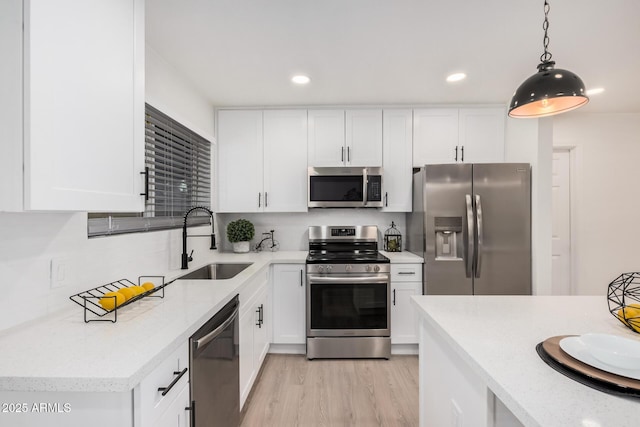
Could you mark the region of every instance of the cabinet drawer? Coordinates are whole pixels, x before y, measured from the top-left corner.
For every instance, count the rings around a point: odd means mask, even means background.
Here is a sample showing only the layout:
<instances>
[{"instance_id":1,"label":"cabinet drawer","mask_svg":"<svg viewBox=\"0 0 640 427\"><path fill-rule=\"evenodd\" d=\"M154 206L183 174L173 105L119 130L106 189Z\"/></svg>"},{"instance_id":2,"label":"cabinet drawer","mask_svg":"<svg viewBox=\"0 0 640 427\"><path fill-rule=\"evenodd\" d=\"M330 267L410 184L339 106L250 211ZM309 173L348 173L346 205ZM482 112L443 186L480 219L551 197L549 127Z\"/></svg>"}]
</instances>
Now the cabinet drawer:
<instances>
[{"instance_id":1,"label":"cabinet drawer","mask_svg":"<svg viewBox=\"0 0 640 427\"><path fill-rule=\"evenodd\" d=\"M159 388L167 387L189 366L189 351L188 342L178 348L169 356L156 368L142 380L139 386L139 391L136 395L139 399L135 406L139 408L141 425L143 427L150 427L156 425L156 421L167 409L188 383L190 374L188 370L186 371L167 393L163 396Z\"/></svg>"},{"instance_id":2,"label":"cabinet drawer","mask_svg":"<svg viewBox=\"0 0 640 427\"><path fill-rule=\"evenodd\" d=\"M422 281L422 264L391 264L391 282L407 282Z\"/></svg>"}]
</instances>

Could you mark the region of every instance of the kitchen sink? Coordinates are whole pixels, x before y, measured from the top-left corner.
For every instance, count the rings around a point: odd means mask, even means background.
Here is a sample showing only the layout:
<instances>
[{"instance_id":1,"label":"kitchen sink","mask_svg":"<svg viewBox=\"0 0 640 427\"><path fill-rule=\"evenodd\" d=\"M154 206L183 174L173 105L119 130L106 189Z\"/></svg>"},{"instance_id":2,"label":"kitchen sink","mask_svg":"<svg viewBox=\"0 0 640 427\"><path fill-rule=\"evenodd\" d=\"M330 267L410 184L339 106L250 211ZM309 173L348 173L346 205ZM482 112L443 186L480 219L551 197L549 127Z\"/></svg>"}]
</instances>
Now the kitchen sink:
<instances>
[{"instance_id":1,"label":"kitchen sink","mask_svg":"<svg viewBox=\"0 0 640 427\"><path fill-rule=\"evenodd\" d=\"M179 277L178 279L187 279L192 280L196 279L211 280L220 280L233 278L252 264L253 263L212 263Z\"/></svg>"}]
</instances>

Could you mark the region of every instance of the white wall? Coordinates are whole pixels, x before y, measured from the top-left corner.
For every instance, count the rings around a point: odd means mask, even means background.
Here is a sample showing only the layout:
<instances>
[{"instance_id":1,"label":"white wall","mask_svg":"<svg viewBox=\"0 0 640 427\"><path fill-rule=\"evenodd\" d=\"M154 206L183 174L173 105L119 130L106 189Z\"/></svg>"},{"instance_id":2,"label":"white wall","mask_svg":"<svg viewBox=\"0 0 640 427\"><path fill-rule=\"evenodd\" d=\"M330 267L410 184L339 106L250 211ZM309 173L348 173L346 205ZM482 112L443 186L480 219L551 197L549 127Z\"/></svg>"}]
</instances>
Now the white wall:
<instances>
[{"instance_id":1,"label":"white wall","mask_svg":"<svg viewBox=\"0 0 640 427\"><path fill-rule=\"evenodd\" d=\"M125 277L135 281L138 275L155 275L170 269L180 269L181 230L163 231L87 239L87 213L0 213L0 330L70 307L77 307L77 320L82 320L82 309L69 300L69 295ZM146 101L207 138L214 138L214 108L204 98L161 59L151 48L147 45L146 66ZM63 259L66 266L66 284L62 288L50 289L50 262L53 257ZM199 254L209 251L207 238L188 239L189 249L195 249L194 257L197 262ZM204 234L209 232L205 226L190 230L194 234Z\"/></svg>"},{"instance_id":2,"label":"white wall","mask_svg":"<svg viewBox=\"0 0 640 427\"><path fill-rule=\"evenodd\" d=\"M577 294L590 295L605 295L608 284L621 273L640 271L640 191L638 185L640 181L640 168L637 163L640 158L640 114L569 114L554 117L554 146L573 148L572 155L575 167L572 172L573 227L575 245L572 249L574 258L574 289Z\"/></svg>"},{"instance_id":3,"label":"white wall","mask_svg":"<svg viewBox=\"0 0 640 427\"><path fill-rule=\"evenodd\" d=\"M308 227L314 225L332 225L336 226L359 225L377 225L379 230L379 249L383 248L382 237L393 221L403 237L403 246L406 242L406 213L384 213L374 209L312 209L306 213L271 213L237 214L217 214L220 236L218 240L220 248L226 251L232 251L232 246L227 240L225 231L228 223L239 218L243 218L252 222L256 229L256 235L252 242L252 247L262 239L262 233L275 229L274 237L280 244L280 250L308 250Z\"/></svg>"},{"instance_id":4,"label":"white wall","mask_svg":"<svg viewBox=\"0 0 640 427\"><path fill-rule=\"evenodd\" d=\"M552 295L552 265L551 261L552 251L551 181L552 159L552 123L550 119L507 119L505 151L505 162L523 162L530 163L532 168L532 291L534 295Z\"/></svg>"}]
</instances>

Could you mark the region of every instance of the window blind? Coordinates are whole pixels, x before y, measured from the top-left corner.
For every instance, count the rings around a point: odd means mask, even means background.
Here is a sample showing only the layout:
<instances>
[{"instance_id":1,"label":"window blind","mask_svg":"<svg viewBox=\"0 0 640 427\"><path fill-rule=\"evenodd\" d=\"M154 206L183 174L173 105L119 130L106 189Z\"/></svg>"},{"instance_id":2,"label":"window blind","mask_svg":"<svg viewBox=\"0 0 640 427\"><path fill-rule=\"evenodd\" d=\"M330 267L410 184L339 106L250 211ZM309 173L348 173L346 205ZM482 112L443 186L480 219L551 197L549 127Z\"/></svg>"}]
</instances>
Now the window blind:
<instances>
[{"instance_id":1,"label":"window blind","mask_svg":"<svg viewBox=\"0 0 640 427\"><path fill-rule=\"evenodd\" d=\"M181 227L183 223L183 216L188 209L195 206L211 207L211 166L212 162L211 143L207 140L148 104L145 104L145 165L148 169L149 193L143 213L118 214L108 213L89 214L88 233L90 237L95 236ZM209 217L204 212L194 211L189 220L189 225L205 224L209 222Z\"/></svg>"}]
</instances>

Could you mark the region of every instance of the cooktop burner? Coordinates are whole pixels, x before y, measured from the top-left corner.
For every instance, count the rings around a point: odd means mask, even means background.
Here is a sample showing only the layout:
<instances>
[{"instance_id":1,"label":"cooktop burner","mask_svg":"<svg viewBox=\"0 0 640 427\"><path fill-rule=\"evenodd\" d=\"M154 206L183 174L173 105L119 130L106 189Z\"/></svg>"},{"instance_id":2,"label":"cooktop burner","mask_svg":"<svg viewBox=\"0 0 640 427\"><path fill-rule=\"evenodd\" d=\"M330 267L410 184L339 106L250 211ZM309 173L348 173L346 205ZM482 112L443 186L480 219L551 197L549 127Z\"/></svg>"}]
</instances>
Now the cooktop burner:
<instances>
[{"instance_id":1,"label":"cooktop burner","mask_svg":"<svg viewBox=\"0 0 640 427\"><path fill-rule=\"evenodd\" d=\"M335 252L330 252L326 253L309 253L306 262L309 264L332 264L347 263L351 264L372 263L388 263L391 261L386 257L378 252L372 253Z\"/></svg>"},{"instance_id":2,"label":"cooktop burner","mask_svg":"<svg viewBox=\"0 0 640 427\"><path fill-rule=\"evenodd\" d=\"M390 263L389 259L378 252L378 231L377 226L311 226L309 230L309 254L307 258L307 264L381 264Z\"/></svg>"}]
</instances>

